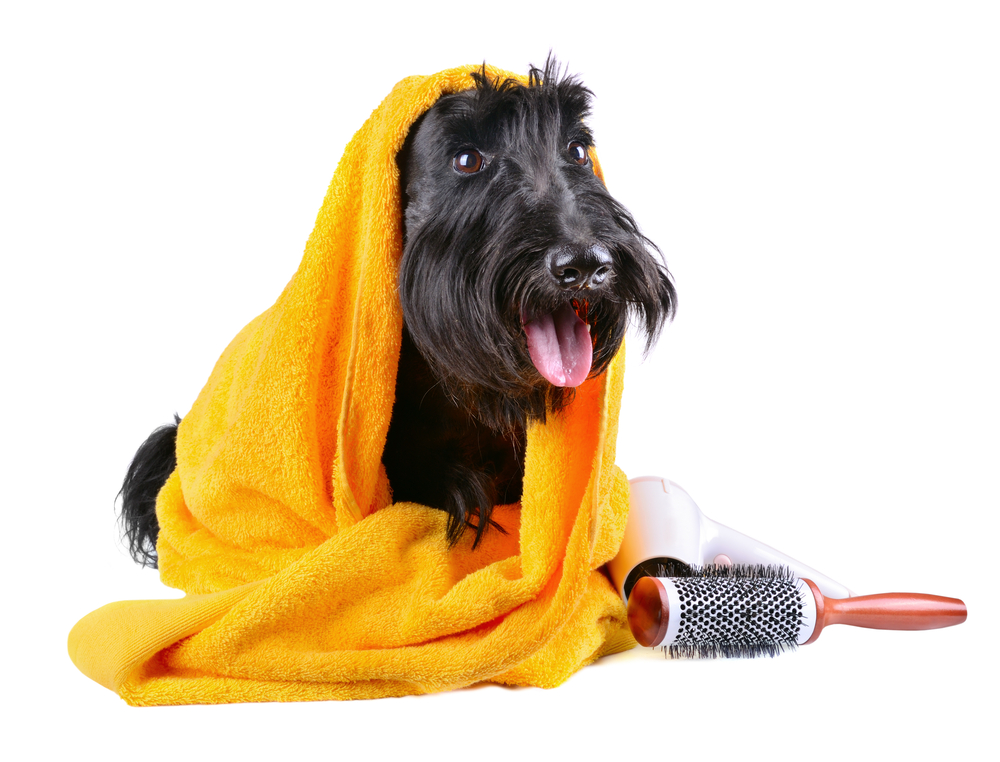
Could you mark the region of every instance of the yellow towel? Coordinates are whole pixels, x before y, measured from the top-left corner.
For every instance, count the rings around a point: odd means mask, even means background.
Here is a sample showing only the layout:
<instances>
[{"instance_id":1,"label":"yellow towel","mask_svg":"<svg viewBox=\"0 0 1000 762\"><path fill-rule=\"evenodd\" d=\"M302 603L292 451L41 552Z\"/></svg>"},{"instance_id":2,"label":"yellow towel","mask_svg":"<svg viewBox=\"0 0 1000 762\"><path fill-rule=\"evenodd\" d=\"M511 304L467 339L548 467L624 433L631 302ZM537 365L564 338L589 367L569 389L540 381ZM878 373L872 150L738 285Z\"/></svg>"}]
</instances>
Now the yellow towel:
<instances>
[{"instance_id":1,"label":"yellow towel","mask_svg":"<svg viewBox=\"0 0 1000 762\"><path fill-rule=\"evenodd\" d=\"M604 374L581 385L571 406L528 428L523 498L520 506L498 507L493 516L509 533L489 532L475 551L468 533L454 549L447 546L445 512L409 503L393 503L381 457L392 410L402 325L395 278L402 248L400 190L395 157L414 121L443 94L471 88L470 66L401 81L354 136L337 168L298 270L274 305L244 328L224 352L177 434L178 466L160 493L156 507L161 529L157 548L162 582L187 592L181 600L115 602L84 617L69 634L69 654L81 671L135 705L368 698L442 691L482 681L554 687L597 657L633 647L621 601L599 568L618 551L627 514L628 484L613 462L624 360L622 351ZM489 76L514 76L488 67Z\"/></svg>"}]
</instances>

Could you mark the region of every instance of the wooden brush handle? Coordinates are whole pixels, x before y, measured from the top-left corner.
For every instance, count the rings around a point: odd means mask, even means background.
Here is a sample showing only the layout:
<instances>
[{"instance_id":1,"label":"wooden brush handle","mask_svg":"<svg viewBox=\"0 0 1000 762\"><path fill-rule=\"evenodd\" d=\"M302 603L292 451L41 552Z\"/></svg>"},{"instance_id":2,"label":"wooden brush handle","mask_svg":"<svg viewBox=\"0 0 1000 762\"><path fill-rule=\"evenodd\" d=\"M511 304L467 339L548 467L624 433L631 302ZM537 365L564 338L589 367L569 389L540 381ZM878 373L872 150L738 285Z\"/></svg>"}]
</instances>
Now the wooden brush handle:
<instances>
[{"instance_id":1,"label":"wooden brush handle","mask_svg":"<svg viewBox=\"0 0 1000 762\"><path fill-rule=\"evenodd\" d=\"M960 624L967 619L967 608L962 600L926 594L904 593L892 593L862 596L842 599L825 598L812 580L804 579L815 597L817 609L817 622L813 634L805 643L812 643L824 627L831 624L844 624L866 628L892 630L923 630L941 628Z\"/></svg>"}]
</instances>

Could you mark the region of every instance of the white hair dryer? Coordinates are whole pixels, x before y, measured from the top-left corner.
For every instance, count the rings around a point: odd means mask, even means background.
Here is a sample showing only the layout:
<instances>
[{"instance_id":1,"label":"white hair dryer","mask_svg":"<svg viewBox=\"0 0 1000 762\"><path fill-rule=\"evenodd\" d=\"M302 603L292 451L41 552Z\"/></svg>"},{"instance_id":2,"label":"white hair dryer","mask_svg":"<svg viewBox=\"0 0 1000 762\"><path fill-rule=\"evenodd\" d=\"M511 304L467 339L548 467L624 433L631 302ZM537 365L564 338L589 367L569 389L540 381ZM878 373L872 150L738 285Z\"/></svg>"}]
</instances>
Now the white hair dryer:
<instances>
[{"instance_id":1,"label":"white hair dryer","mask_svg":"<svg viewBox=\"0 0 1000 762\"><path fill-rule=\"evenodd\" d=\"M619 553L607 566L616 588L626 602L636 580L647 573L641 566L647 562L660 564L675 562L698 567L713 564L786 566L795 577L811 579L827 598L847 598L853 595L849 589L811 568L704 515L689 495L673 481L656 476L644 476L630 480L630 508L627 526Z\"/></svg>"}]
</instances>

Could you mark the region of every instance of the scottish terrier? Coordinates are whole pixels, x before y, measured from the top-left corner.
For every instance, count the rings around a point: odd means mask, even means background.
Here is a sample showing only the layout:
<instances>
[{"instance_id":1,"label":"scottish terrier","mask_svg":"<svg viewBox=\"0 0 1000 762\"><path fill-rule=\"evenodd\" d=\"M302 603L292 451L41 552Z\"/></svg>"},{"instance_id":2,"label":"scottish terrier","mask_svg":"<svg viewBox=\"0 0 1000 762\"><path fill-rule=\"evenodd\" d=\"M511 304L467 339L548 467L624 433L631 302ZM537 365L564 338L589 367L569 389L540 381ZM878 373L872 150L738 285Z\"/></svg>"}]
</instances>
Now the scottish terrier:
<instances>
[{"instance_id":1,"label":"scottish terrier","mask_svg":"<svg viewBox=\"0 0 1000 762\"><path fill-rule=\"evenodd\" d=\"M522 493L526 423L555 413L572 401L575 386L605 370L619 348L631 319L643 333L649 348L676 307L675 290L657 247L642 235L630 213L608 193L592 167L593 136L586 123L593 94L575 77L564 75L550 56L543 70L531 66L527 83L489 77L485 68L473 74L475 88L441 97L413 126L398 158L404 201L404 249L398 276L404 326L393 412L382 460L396 501L412 501L447 512L447 537L453 545L470 528L477 546L490 525L493 506L516 502ZM156 494L175 466L176 423L157 429L136 453L122 488L122 520L132 556L140 564L156 566Z\"/></svg>"}]
</instances>

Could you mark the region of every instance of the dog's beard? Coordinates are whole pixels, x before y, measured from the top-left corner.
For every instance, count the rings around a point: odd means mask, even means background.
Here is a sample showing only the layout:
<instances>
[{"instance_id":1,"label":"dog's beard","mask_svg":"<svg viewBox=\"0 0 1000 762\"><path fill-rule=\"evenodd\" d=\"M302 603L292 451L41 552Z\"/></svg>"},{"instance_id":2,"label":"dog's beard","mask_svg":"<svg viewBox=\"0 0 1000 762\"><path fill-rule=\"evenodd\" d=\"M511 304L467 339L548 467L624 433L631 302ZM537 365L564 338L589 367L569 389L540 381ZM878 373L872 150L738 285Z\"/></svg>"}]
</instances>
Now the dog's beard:
<instances>
[{"instance_id":1,"label":"dog's beard","mask_svg":"<svg viewBox=\"0 0 1000 762\"><path fill-rule=\"evenodd\" d=\"M523 233L535 227L493 214L490 219L507 221L502 230L485 230L477 234L477 225L463 225L464 234L432 224L410 232L399 275L400 298L408 333L453 402L496 430L520 427L528 420L545 420L547 412L561 409L572 400L575 388L587 378L603 373L620 347L630 320L644 332L648 349L673 311L675 296L669 277L650 250L651 244L634 229L634 223L612 199L605 199L604 214L611 221L623 213L626 218L596 239L612 254L612 275L598 290L567 291L559 288L548 271L545 256L554 239Z\"/></svg>"}]
</instances>

